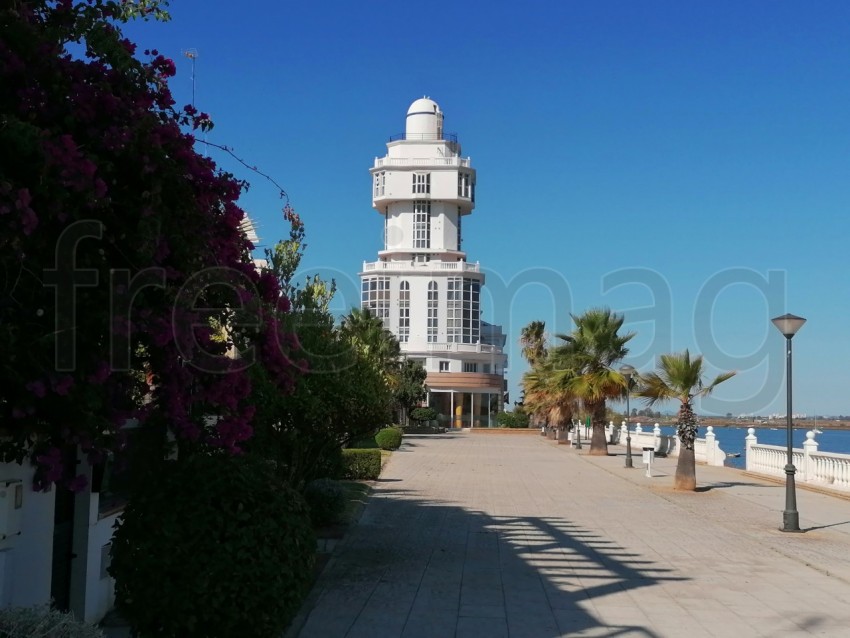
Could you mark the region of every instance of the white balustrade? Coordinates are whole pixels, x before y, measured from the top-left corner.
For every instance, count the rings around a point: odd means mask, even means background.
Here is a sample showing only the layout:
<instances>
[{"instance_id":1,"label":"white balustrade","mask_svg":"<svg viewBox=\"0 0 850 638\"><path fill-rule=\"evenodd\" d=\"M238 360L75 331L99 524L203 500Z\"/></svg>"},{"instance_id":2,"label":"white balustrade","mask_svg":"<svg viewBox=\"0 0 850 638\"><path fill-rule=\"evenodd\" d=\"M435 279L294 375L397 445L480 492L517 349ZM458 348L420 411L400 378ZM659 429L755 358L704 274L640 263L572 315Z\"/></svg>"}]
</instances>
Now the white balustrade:
<instances>
[{"instance_id":1,"label":"white balustrade","mask_svg":"<svg viewBox=\"0 0 850 638\"><path fill-rule=\"evenodd\" d=\"M808 431L802 449L793 448L792 459L797 472L795 478L797 482L823 486L842 491L850 491L850 454L842 454L819 452L814 432ZM746 471L785 479L785 466L787 462L787 447L758 444L754 428L749 428L746 440Z\"/></svg>"},{"instance_id":2,"label":"white balustrade","mask_svg":"<svg viewBox=\"0 0 850 638\"><path fill-rule=\"evenodd\" d=\"M363 272L380 271L399 271L422 270L429 270L475 272L480 272L480 264L476 262L473 264L462 261L455 261L451 262L437 261L422 262L400 261L389 261L363 262Z\"/></svg>"},{"instance_id":3,"label":"white balustrade","mask_svg":"<svg viewBox=\"0 0 850 638\"><path fill-rule=\"evenodd\" d=\"M631 441L634 449L649 447L653 448L657 455L665 455L669 457L678 457L680 453L680 442L676 434L668 435L662 434L660 424L655 423L651 431L645 431L639 422L631 433ZM699 438L695 440L694 451L696 461L716 466L723 466L727 455L720 447L712 426L707 426L706 438ZM625 444L629 431L627 424L624 420L618 428L612 422L605 427L611 443Z\"/></svg>"},{"instance_id":4,"label":"white balustrade","mask_svg":"<svg viewBox=\"0 0 850 638\"><path fill-rule=\"evenodd\" d=\"M470 158L455 157L411 158L390 158L386 157L380 158L375 158L374 167L379 168L389 166L443 166L466 167L470 167Z\"/></svg>"},{"instance_id":5,"label":"white balustrade","mask_svg":"<svg viewBox=\"0 0 850 638\"><path fill-rule=\"evenodd\" d=\"M467 344L452 342L450 343L428 343L424 345L424 349L429 352L450 352L473 353L484 353L491 354L497 352L497 347L492 345L479 343L471 344Z\"/></svg>"}]
</instances>

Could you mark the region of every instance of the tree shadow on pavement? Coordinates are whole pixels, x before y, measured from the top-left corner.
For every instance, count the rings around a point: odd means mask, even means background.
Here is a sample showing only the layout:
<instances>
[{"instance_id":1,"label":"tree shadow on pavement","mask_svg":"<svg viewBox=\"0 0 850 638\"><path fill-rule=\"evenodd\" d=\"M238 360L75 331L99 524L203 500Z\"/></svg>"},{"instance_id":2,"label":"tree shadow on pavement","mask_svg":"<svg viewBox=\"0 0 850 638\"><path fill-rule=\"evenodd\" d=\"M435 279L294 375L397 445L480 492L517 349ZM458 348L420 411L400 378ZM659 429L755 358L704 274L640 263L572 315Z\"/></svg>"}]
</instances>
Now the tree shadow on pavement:
<instances>
[{"instance_id":1,"label":"tree shadow on pavement","mask_svg":"<svg viewBox=\"0 0 850 638\"><path fill-rule=\"evenodd\" d=\"M716 489L723 489L737 487L742 487L765 488L775 489L776 485L769 485L760 483L733 481L728 482L718 482L705 485L699 486L693 491L698 492L707 492Z\"/></svg>"},{"instance_id":2,"label":"tree shadow on pavement","mask_svg":"<svg viewBox=\"0 0 850 638\"><path fill-rule=\"evenodd\" d=\"M377 636L384 638L498 636L547 638L578 633L596 636L656 636L637 599L640 590L663 583L687 580L641 555L626 550L596 531L557 517L527 517L493 516L454 505L417 498L414 492L380 489L375 491L360 521L338 547L287 636L332 638L336 637Z\"/></svg>"}]
</instances>

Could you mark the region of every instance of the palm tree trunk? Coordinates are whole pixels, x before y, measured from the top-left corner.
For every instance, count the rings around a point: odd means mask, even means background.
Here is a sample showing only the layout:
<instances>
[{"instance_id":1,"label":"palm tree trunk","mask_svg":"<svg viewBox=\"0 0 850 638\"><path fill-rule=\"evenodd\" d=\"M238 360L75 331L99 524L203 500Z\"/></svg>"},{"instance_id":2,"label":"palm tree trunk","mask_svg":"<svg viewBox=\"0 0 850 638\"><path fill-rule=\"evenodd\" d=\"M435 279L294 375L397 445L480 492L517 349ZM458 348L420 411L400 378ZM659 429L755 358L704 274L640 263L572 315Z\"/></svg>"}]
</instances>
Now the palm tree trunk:
<instances>
[{"instance_id":1,"label":"palm tree trunk","mask_svg":"<svg viewBox=\"0 0 850 638\"><path fill-rule=\"evenodd\" d=\"M692 491L696 490L695 459L694 443L697 433L698 421L689 403L685 401L680 408L678 416L678 434L680 441L680 449L674 483L674 489Z\"/></svg>"},{"instance_id":2,"label":"palm tree trunk","mask_svg":"<svg viewBox=\"0 0 850 638\"><path fill-rule=\"evenodd\" d=\"M608 449L607 438L605 432L605 400L600 401L587 406L591 408L592 428L592 434L591 443L589 455L608 456Z\"/></svg>"},{"instance_id":3,"label":"palm tree trunk","mask_svg":"<svg viewBox=\"0 0 850 638\"><path fill-rule=\"evenodd\" d=\"M693 448L688 448L681 446L678 458L674 482L674 490L694 491L696 487L695 462L695 453Z\"/></svg>"}]
</instances>

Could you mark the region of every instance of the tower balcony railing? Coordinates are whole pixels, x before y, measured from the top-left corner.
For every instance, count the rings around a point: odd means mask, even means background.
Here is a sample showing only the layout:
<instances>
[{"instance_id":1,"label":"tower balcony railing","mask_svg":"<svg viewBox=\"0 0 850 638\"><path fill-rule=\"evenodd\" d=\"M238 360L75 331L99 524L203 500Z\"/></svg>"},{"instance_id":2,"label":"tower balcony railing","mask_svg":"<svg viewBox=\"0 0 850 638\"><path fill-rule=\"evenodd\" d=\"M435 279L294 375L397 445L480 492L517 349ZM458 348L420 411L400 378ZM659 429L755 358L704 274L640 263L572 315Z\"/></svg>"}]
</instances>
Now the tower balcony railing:
<instances>
[{"instance_id":1,"label":"tower balcony railing","mask_svg":"<svg viewBox=\"0 0 850 638\"><path fill-rule=\"evenodd\" d=\"M471 163L470 157L465 158L456 156L450 157L414 158L391 158L387 157L379 158L375 157L374 168L379 168L391 166L407 166L428 167L433 166L442 167L446 166L451 167L470 167Z\"/></svg>"},{"instance_id":2,"label":"tower balcony railing","mask_svg":"<svg viewBox=\"0 0 850 638\"><path fill-rule=\"evenodd\" d=\"M393 135L389 138L389 142L402 141L445 141L457 144L458 141L456 133L441 133L402 133Z\"/></svg>"},{"instance_id":3,"label":"tower balcony railing","mask_svg":"<svg viewBox=\"0 0 850 638\"><path fill-rule=\"evenodd\" d=\"M501 353L501 349L496 346L478 343L472 344L453 342L448 343L426 343L424 350L428 352L447 353L451 352L466 353L482 353L486 354Z\"/></svg>"},{"instance_id":4,"label":"tower balcony railing","mask_svg":"<svg viewBox=\"0 0 850 638\"><path fill-rule=\"evenodd\" d=\"M418 262L414 261L378 261L374 262L363 262L363 272L380 271L408 271L412 270L433 271L443 271L480 272L480 264L477 262L473 264L462 261L447 262L441 261Z\"/></svg>"}]
</instances>

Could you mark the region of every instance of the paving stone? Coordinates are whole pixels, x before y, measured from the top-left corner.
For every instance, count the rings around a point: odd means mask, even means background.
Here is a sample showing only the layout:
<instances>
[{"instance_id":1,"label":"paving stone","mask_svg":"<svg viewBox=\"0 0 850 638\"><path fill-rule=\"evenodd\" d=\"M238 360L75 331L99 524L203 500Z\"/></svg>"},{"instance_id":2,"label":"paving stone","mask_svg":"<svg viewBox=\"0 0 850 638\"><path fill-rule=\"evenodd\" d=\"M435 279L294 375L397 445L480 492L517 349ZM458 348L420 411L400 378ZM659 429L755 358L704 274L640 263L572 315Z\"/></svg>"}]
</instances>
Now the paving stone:
<instances>
[{"instance_id":1,"label":"paving stone","mask_svg":"<svg viewBox=\"0 0 850 638\"><path fill-rule=\"evenodd\" d=\"M611 445L611 456L597 458L536 436L455 434L439 438L415 437L413 445L391 457L358 526L333 548L333 554L292 634L302 638L405 637L553 638L559 636L639 636L643 638L799 636L845 637L850 623L850 501L797 488L802 535L779 533L784 505L784 486L747 476L737 469L697 466L697 479L702 491L681 493L671 490L676 459L656 459L653 478L646 478L640 469L625 470L620 448Z\"/></svg>"}]
</instances>

